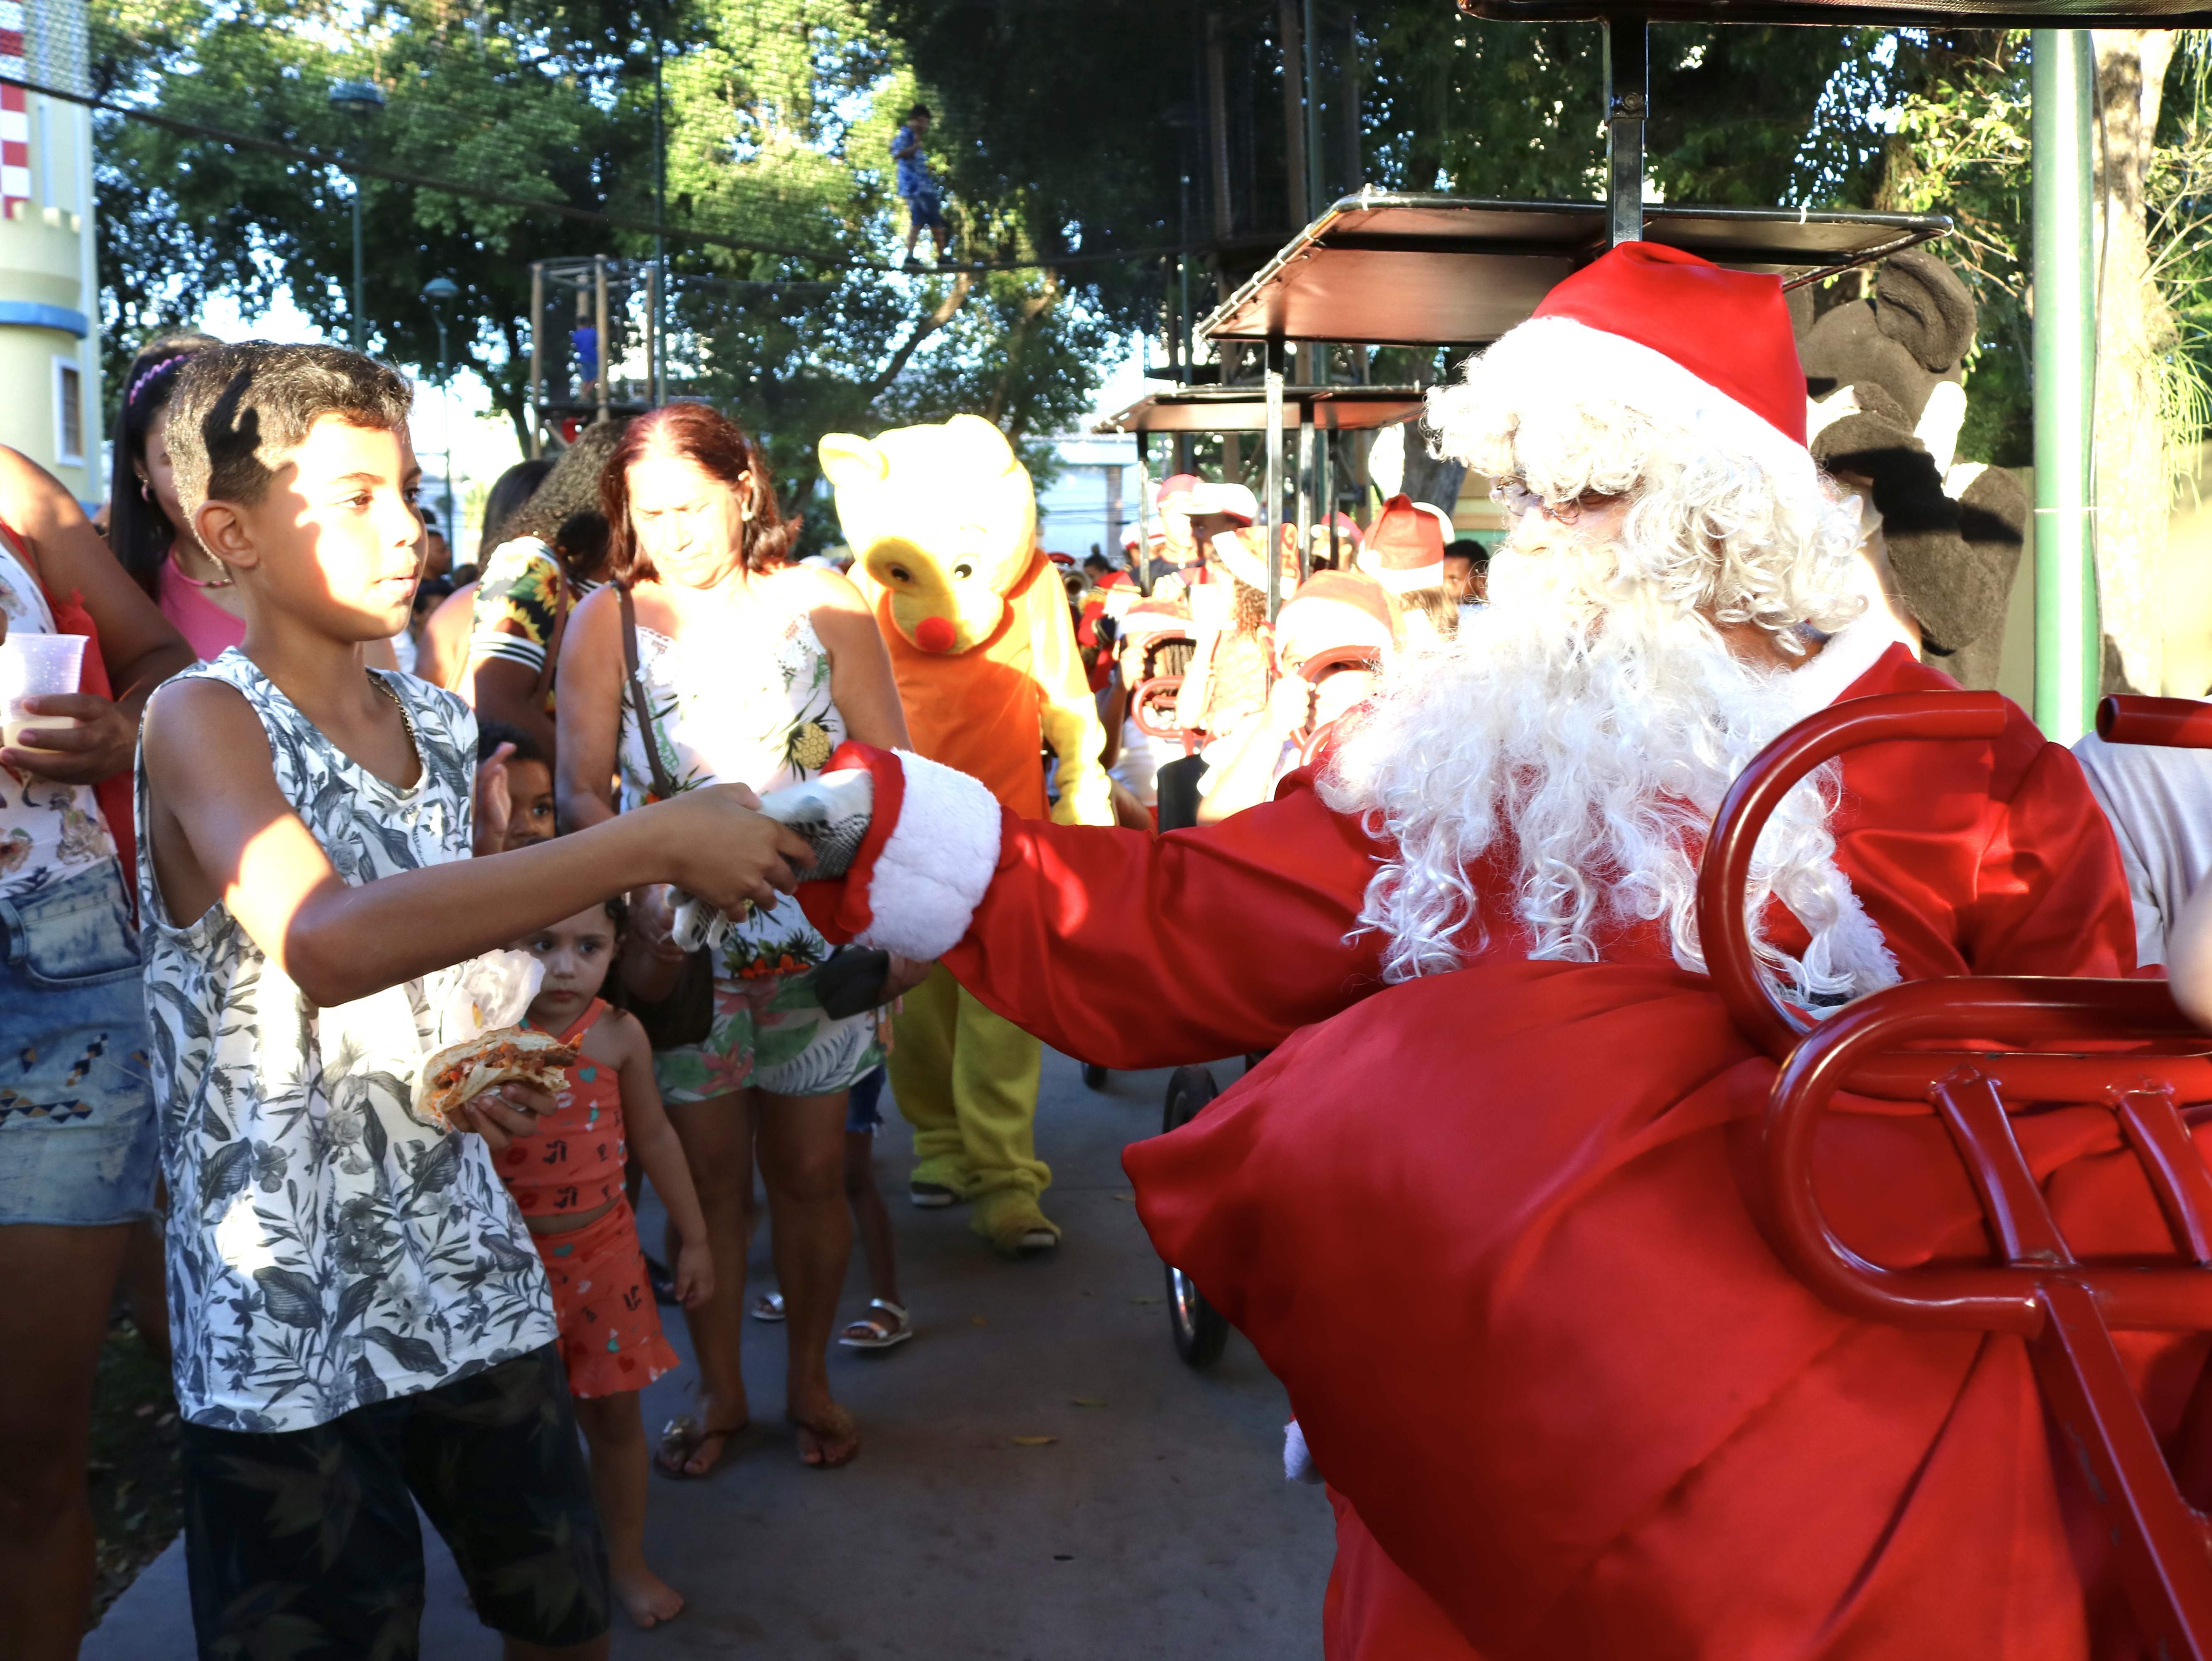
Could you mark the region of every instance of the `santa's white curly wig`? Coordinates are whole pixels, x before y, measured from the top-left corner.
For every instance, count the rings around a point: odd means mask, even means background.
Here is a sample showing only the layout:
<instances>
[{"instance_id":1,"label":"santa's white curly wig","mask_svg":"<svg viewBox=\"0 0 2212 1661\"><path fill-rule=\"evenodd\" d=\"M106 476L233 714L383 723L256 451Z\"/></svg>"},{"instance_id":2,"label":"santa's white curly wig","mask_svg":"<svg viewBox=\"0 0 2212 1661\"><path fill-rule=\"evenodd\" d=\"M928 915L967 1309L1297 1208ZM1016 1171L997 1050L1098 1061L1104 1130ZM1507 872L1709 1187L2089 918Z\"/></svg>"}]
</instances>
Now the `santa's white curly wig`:
<instances>
[{"instance_id":1,"label":"santa's white curly wig","mask_svg":"<svg viewBox=\"0 0 2212 1661\"><path fill-rule=\"evenodd\" d=\"M1494 479L1517 475L1534 494L1558 502L1587 493L1634 496L1625 537L1623 579L1650 582L1666 604L1705 612L1718 624L1755 623L1772 632L1785 652L1797 650L1797 625L1832 630L1860 613L1850 565L1861 533L1855 505L1842 505L1806 447L1657 350L1561 316L1526 321L1464 365L1462 380L1430 390L1425 422L1436 453Z\"/></svg>"},{"instance_id":2,"label":"santa's white curly wig","mask_svg":"<svg viewBox=\"0 0 2212 1661\"><path fill-rule=\"evenodd\" d=\"M1618 929L1656 922L1683 967L1704 967L1694 922L1697 858L1718 800L1750 757L1873 660L1837 636L1807 669L1790 673L1731 652L1723 630L1747 624L1765 630L1786 660L1849 625L1863 608L1850 575L1860 531L1854 507L1839 504L1804 447L1656 350L1560 317L1522 324L1428 398L1437 450L1555 502L1593 494L1629 499L1617 533L1597 538L1526 518L1491 561L1490 603L1442 650L1400 660L1364 718L1346 735L1322 782L1323 798L1395 844L1369 886L1359 922L1383 935L1386 979L1449 970L1486 943L1479 869L1489 855L1511 855L1518 880L1508 904L1534 958L1594 962ZM1832 859L1833 768L1801 785L1769 823L1752 871L1751 912L1759 955L1802 1002L1831 1003L1893 982L1895 964ZM1802 960L1767 944L1757 920L1778 898L1813 936Z\"/></svg>"}]
</instances>

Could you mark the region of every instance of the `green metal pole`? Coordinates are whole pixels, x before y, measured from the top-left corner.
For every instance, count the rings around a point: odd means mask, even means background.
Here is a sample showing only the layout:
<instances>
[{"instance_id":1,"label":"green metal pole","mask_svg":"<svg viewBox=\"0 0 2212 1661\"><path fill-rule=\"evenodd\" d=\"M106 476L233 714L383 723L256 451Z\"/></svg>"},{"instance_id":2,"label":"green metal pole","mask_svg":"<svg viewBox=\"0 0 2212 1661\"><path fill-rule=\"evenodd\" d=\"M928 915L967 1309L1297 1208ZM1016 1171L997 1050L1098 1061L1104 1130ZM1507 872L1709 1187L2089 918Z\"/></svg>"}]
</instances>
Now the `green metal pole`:
<instances>
[{"instance_id":1,"label":"green metal pole","mask_svg":"<svg viewBox=\"0 0 2212 1661\"><path fill-rule=\"evenodd\" d=\"M2033 307L2036 654L2035 720L2048 739L2069 745L2091 727L2100 682L2101 644L2094 581L2090 441L2095 356L2091 154L2094 58L2090 33L2081 30L2037 30L2033 34Z\"/></svg>"}]
</instances>

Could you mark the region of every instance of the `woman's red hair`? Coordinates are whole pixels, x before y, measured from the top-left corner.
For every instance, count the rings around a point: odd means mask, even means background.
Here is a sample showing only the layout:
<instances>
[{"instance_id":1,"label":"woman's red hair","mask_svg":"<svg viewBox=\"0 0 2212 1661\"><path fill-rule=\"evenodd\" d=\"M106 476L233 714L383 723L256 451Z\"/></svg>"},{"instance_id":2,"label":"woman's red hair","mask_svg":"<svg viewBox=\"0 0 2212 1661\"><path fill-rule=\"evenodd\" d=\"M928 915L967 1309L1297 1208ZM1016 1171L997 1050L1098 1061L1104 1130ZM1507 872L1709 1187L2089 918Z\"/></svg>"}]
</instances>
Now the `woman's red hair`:
<instances>
[{"instance_id":1,"label":"woman's red hair","mask_svg":"<svg viewBox=\"0 0 2212 1661\"><path fill-rule=\"evenodd\" d=\"M630 517L627 470L650 449L661 448L690 460L735 490L749 474L752 516L742 524L740 555L744 569L761 572L789 563L802 519L781 519L776 502L772 471L761 448L731 420L708 405L687 401L670 404L630 422L600 475L599 495L610 531L610 563L614 580L625 584L654 577L650 560L639 550Z\"/></svg>"}]
</instances>

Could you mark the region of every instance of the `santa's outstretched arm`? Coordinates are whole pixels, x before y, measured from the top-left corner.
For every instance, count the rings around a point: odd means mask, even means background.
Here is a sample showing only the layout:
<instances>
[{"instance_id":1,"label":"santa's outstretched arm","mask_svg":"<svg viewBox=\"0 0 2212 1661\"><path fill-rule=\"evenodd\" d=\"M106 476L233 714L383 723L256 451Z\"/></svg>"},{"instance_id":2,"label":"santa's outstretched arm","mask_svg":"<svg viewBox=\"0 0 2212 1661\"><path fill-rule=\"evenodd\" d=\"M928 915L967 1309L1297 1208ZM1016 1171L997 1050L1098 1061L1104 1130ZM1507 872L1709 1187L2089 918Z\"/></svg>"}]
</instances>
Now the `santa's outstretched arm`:
<instances>
[{"instance_id":1,"label":"santa's outstretched arm","mask_svg":"<svg viewBox=\"0 0 2212 1661\"><path fill-rule=\"evenodd\" d=\"M847 744L830 769L866 768L874 783L873 818L848 873L801 885L801 904L826 935L921 958L939 958L987 1006L1063 1051L1116 1069L1165 1067L1268 1047L1381 987L1375 939L1355 933L1361 897L1383 850L1353 822L1323 806L1302 775L1288 781L1276 800L1216 827L1157 837L1123 829L1056 825L1005 812L981 783L914 755Z\"/></svg>"}]
</instances>

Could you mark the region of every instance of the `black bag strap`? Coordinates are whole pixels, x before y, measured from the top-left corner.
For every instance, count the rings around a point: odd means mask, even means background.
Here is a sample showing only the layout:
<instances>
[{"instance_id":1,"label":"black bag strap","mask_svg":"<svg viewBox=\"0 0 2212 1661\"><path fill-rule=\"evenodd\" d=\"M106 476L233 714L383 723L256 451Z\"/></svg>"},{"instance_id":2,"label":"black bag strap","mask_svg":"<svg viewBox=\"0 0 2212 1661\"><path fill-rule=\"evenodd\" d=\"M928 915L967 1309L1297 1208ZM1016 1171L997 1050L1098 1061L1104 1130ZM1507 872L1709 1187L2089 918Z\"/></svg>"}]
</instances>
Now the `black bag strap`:
<instances>
[{"instance_id":1,"label":"black bag strap","mask_svg":"<svg viewBox=\"0 0 2212 1661\"><path fill-rule=\"evenodd\" d=\"M617 587L623 628L623 648L628 677L628 694L640 732L641 740L648 758L657 799L667 801L678 793L665 770L643 686L635 606L629 585L617 582Z\"/></svg>"}]
</instances>

